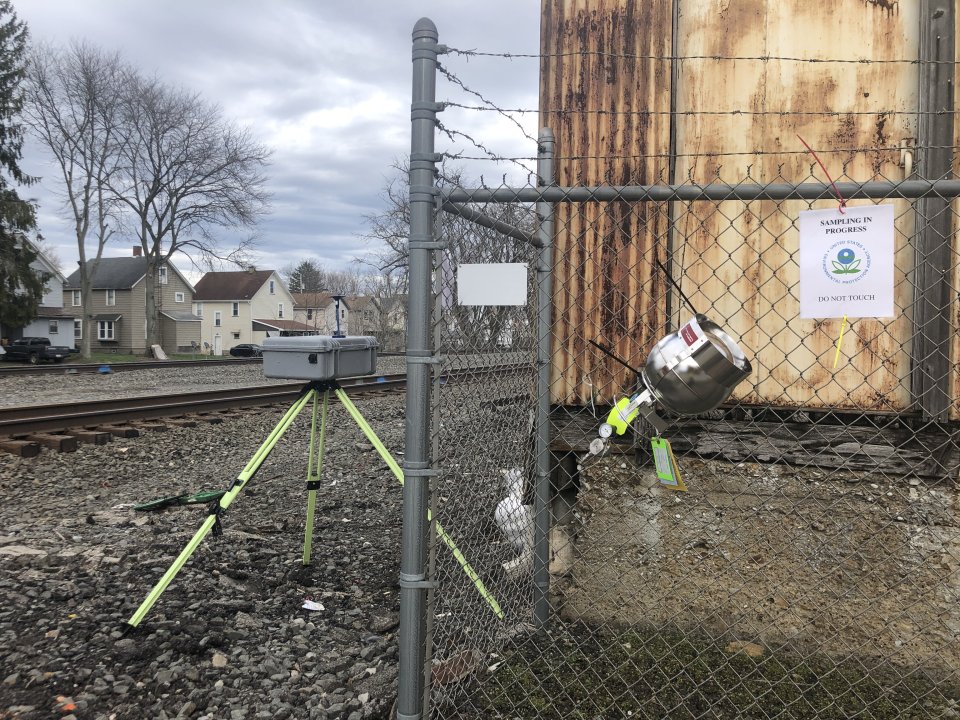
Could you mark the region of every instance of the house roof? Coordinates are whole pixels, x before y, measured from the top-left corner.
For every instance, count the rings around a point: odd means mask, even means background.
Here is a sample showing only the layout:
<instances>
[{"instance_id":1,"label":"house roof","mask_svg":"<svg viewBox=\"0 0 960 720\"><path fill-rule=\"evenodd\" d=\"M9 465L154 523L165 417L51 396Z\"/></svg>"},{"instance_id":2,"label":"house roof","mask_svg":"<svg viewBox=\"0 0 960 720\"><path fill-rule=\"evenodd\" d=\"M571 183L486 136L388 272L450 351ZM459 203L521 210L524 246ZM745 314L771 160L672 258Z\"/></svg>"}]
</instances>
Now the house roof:
<instances>
[{"instance_id":1,"label":"house roof","mask_svg":"<svg viewBox=\"0 0 960 720\"><path fill-rule=\"evenodd\" d=\"M162 310L161 314L177 322L200 322L203 320L189 311L167 310Z\"/></svg>"},{"instance_id":2,"label":"house roof","mask_svg":"<svg viewBox=\"0 0 960 720\"><path fill-rule=\"evenodd\" d=\"M364 295L362 296L347 296L344 300L344 302L348 303L348 309L361 310L366 309L374 305L374 296Z\"/></svg>"},{"instance_id":3,"label":"house roof","mask_svg":"<svg viewBox=\"0 0 960 720\"><path fill-rule=\"evenodd\" d=\"M199 280L195 287L194 301L234 301L251 299L270 277L274 274L274 270L245 270L232 272L208 272Z\"/></svg>"},{"instance_id":4,"label":"house roof","mask_svg":"<svg viewBox=\"0 0 960 720\"><path fill-rule=\"evenodd\" d=\"M117 258L101 258L92 279L92 289L130 289L145 275L147 264L147 259L143 257L121 257ZM80 289L80 269L78 268L66 279L65 288L70 289Z\"/></svg>"},{"instance_id":5,"label":"house roof","mask_svg":"<svg viewBox=\"0 0 960 720\"><path fill-rule=\"evenodd\" d=\"M94 320L98 322L104 321L111 322L116 322L122 319L122 315L115 313L107 313L105 314L99 314L94 316Z\"/></svg>"},{"instance_id":6,"label":"house roof","mask_svg":"<svg viewBox=\"0 0 960 720\"><path fill-rule=\"evenodd\" d=\"M333 296L325 292L308 292L304 293L292 293L295 303L295 308L300 309L323 309L329 307L334 301ZM341 301L341 307L350 310L351 306L348 297L344 297Z\"/></svg>"},{"instance_id":7,"label":"house roof","mask_svg":"<svg viewBox=\"0 0 960 720\"><path fill-rule=\"evenodd\" d=\"M295 331L305 331L316 332L316 328L301 322L290 320L260 319L254 319L253 322L264 326L269 329ZM258 330L262 329L254 326L253 330Z\"/></svg>"},{"instance_id":8,"label":"house roof","mask_svg":"<svg viewBox=\"0 0 960 720\"><path fill-rule=\"evenodd\" d=\"M38 257L61 282L66 281L64 276L58 267L50 258L46 256L42 249L25 237L21 237L22 242L26 244L36 253Z\"/></svg>"},{"instance_id":9,"label":"house roof","mask_svg":"<svg viewBox=\"0 0 960 720\"><path fill-rule=\"evenodd\" d=\"M113 289L120 290L133 288L145 275L147 266L147 258L142 257L127 257L101 258L98 263L92 279L92 289ZM64 288L69 290L80 289L80 269L78 268L65 281ZM186 285L192 289L192 285L171 262L161 263L175 273ZM93 261L87 261L91 266Z\"/></svg>"}]
</instances>

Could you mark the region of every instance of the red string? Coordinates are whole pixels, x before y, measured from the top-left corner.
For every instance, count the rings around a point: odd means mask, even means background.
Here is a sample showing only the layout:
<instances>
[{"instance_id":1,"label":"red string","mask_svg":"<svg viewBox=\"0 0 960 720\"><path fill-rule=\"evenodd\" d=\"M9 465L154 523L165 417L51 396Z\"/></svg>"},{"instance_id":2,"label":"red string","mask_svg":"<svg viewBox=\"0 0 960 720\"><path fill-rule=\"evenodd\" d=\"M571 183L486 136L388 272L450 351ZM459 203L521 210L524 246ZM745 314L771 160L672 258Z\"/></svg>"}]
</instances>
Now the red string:
<instances>
[{"instance_id":1,"label":"red string","mask_svg":"<svg viewBox=\"0 0 960 720\"><path fill-rule=\"evenodd\" d=\"M824 172L839 200L839 205L838 209L841 214L845 213L844 208L846 204L846 201L841 194L836 184L831 177L823 163L811 147L802 137L797 134L798 139L801 141L808 151L814 158Z\"/></svg>"}]
</instances>

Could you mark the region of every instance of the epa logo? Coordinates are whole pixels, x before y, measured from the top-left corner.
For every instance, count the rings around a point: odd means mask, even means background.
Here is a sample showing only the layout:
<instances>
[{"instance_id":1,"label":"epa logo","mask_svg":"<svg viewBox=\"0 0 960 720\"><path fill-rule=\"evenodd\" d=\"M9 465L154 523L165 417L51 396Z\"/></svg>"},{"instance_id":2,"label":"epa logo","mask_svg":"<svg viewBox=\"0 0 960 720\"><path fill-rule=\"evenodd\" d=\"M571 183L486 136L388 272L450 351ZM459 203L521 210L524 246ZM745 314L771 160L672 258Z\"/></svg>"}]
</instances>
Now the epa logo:
<instances>
[{"instance_id":1,"label":"epa logo","mask_svg":"<svg viewBox=\"0 0 960 720\"><path fill-rule=\"evenodd\" d=\"M822 266L824 274L833 281L840 284L850 284L858 282L866 276L871 266L871 257L869 251L861 243L853 241L841 241L828 248L822 259Z\"/></svg>"}]
</instances>

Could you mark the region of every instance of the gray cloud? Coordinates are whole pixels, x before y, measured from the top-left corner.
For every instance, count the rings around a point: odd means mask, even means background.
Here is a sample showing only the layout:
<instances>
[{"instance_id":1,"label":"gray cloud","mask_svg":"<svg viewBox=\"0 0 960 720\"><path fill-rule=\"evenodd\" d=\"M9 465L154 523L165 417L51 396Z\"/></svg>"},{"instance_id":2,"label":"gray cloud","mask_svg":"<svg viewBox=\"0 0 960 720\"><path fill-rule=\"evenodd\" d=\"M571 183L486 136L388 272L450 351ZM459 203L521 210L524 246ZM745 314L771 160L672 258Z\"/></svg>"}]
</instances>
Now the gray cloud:
<instances>
[{"instance_id":1,"label":"gray cloud","mask_svg":"<svg viewBox=\"0 0 960 720\"><path fill-rule=\"evenodd\" d=\"M421 14L436 21L442 42L458 48L517 53L537 53L539 30L539 2L494 0L484 3L432 0L417 3L360 1L331 3L300 0L266 3L261 0L168 0L162 3L137 3L126 0L44 0L40 2L15 0L17 14L28 23L33 40L60 43L82 38L108 50L117 50L142 71L201 93L275 151L269 172L274 211L258 227L260 265L278 267L308 255L339 268L364 249L358 237L364 230L363 217L381 207L380 193L394 161L409 152L410 33ZM537 108L537 60L509 60L446 56L441 60L472 88L504 107ZM45 179L25 192L39 199L42 231L71 271L78 256L69 223L60 215L55 173L35 145L26 148L25 168ZM532 155L536 150L517 128L495 114L447 110L443 123L461 129L500 153ZM468 174L493 178L517 171L512 166L463 162ZM475 105L476 101L442 79L438 83L438 98ZM438 149L480 154L468 144L452 145L447 138L438 138ZM528 134L536 134L536 113L521 117ZM117 242L109 254L128 254L130 241Z\"/></svg>"}]
</instances>

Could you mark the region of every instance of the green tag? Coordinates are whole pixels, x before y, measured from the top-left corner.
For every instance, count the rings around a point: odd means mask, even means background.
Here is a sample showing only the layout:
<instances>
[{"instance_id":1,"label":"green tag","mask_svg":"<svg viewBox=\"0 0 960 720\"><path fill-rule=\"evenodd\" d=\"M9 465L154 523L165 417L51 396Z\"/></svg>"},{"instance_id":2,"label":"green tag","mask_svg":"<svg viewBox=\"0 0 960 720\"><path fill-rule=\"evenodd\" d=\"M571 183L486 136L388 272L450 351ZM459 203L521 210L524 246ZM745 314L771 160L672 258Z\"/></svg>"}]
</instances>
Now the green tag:
<instances>
[{"instance_id":1,"label":"green tag","mask_svg":"<svg viewBox=\"0 0 960 720\"><path fill-rule=\"evenodd\" d=\"M671 489L686 492L687 489L680 476L679 469L669 441L664 438L654 437L651 441L657 476L662 485Z\"/></svg>"}]
</instances>

